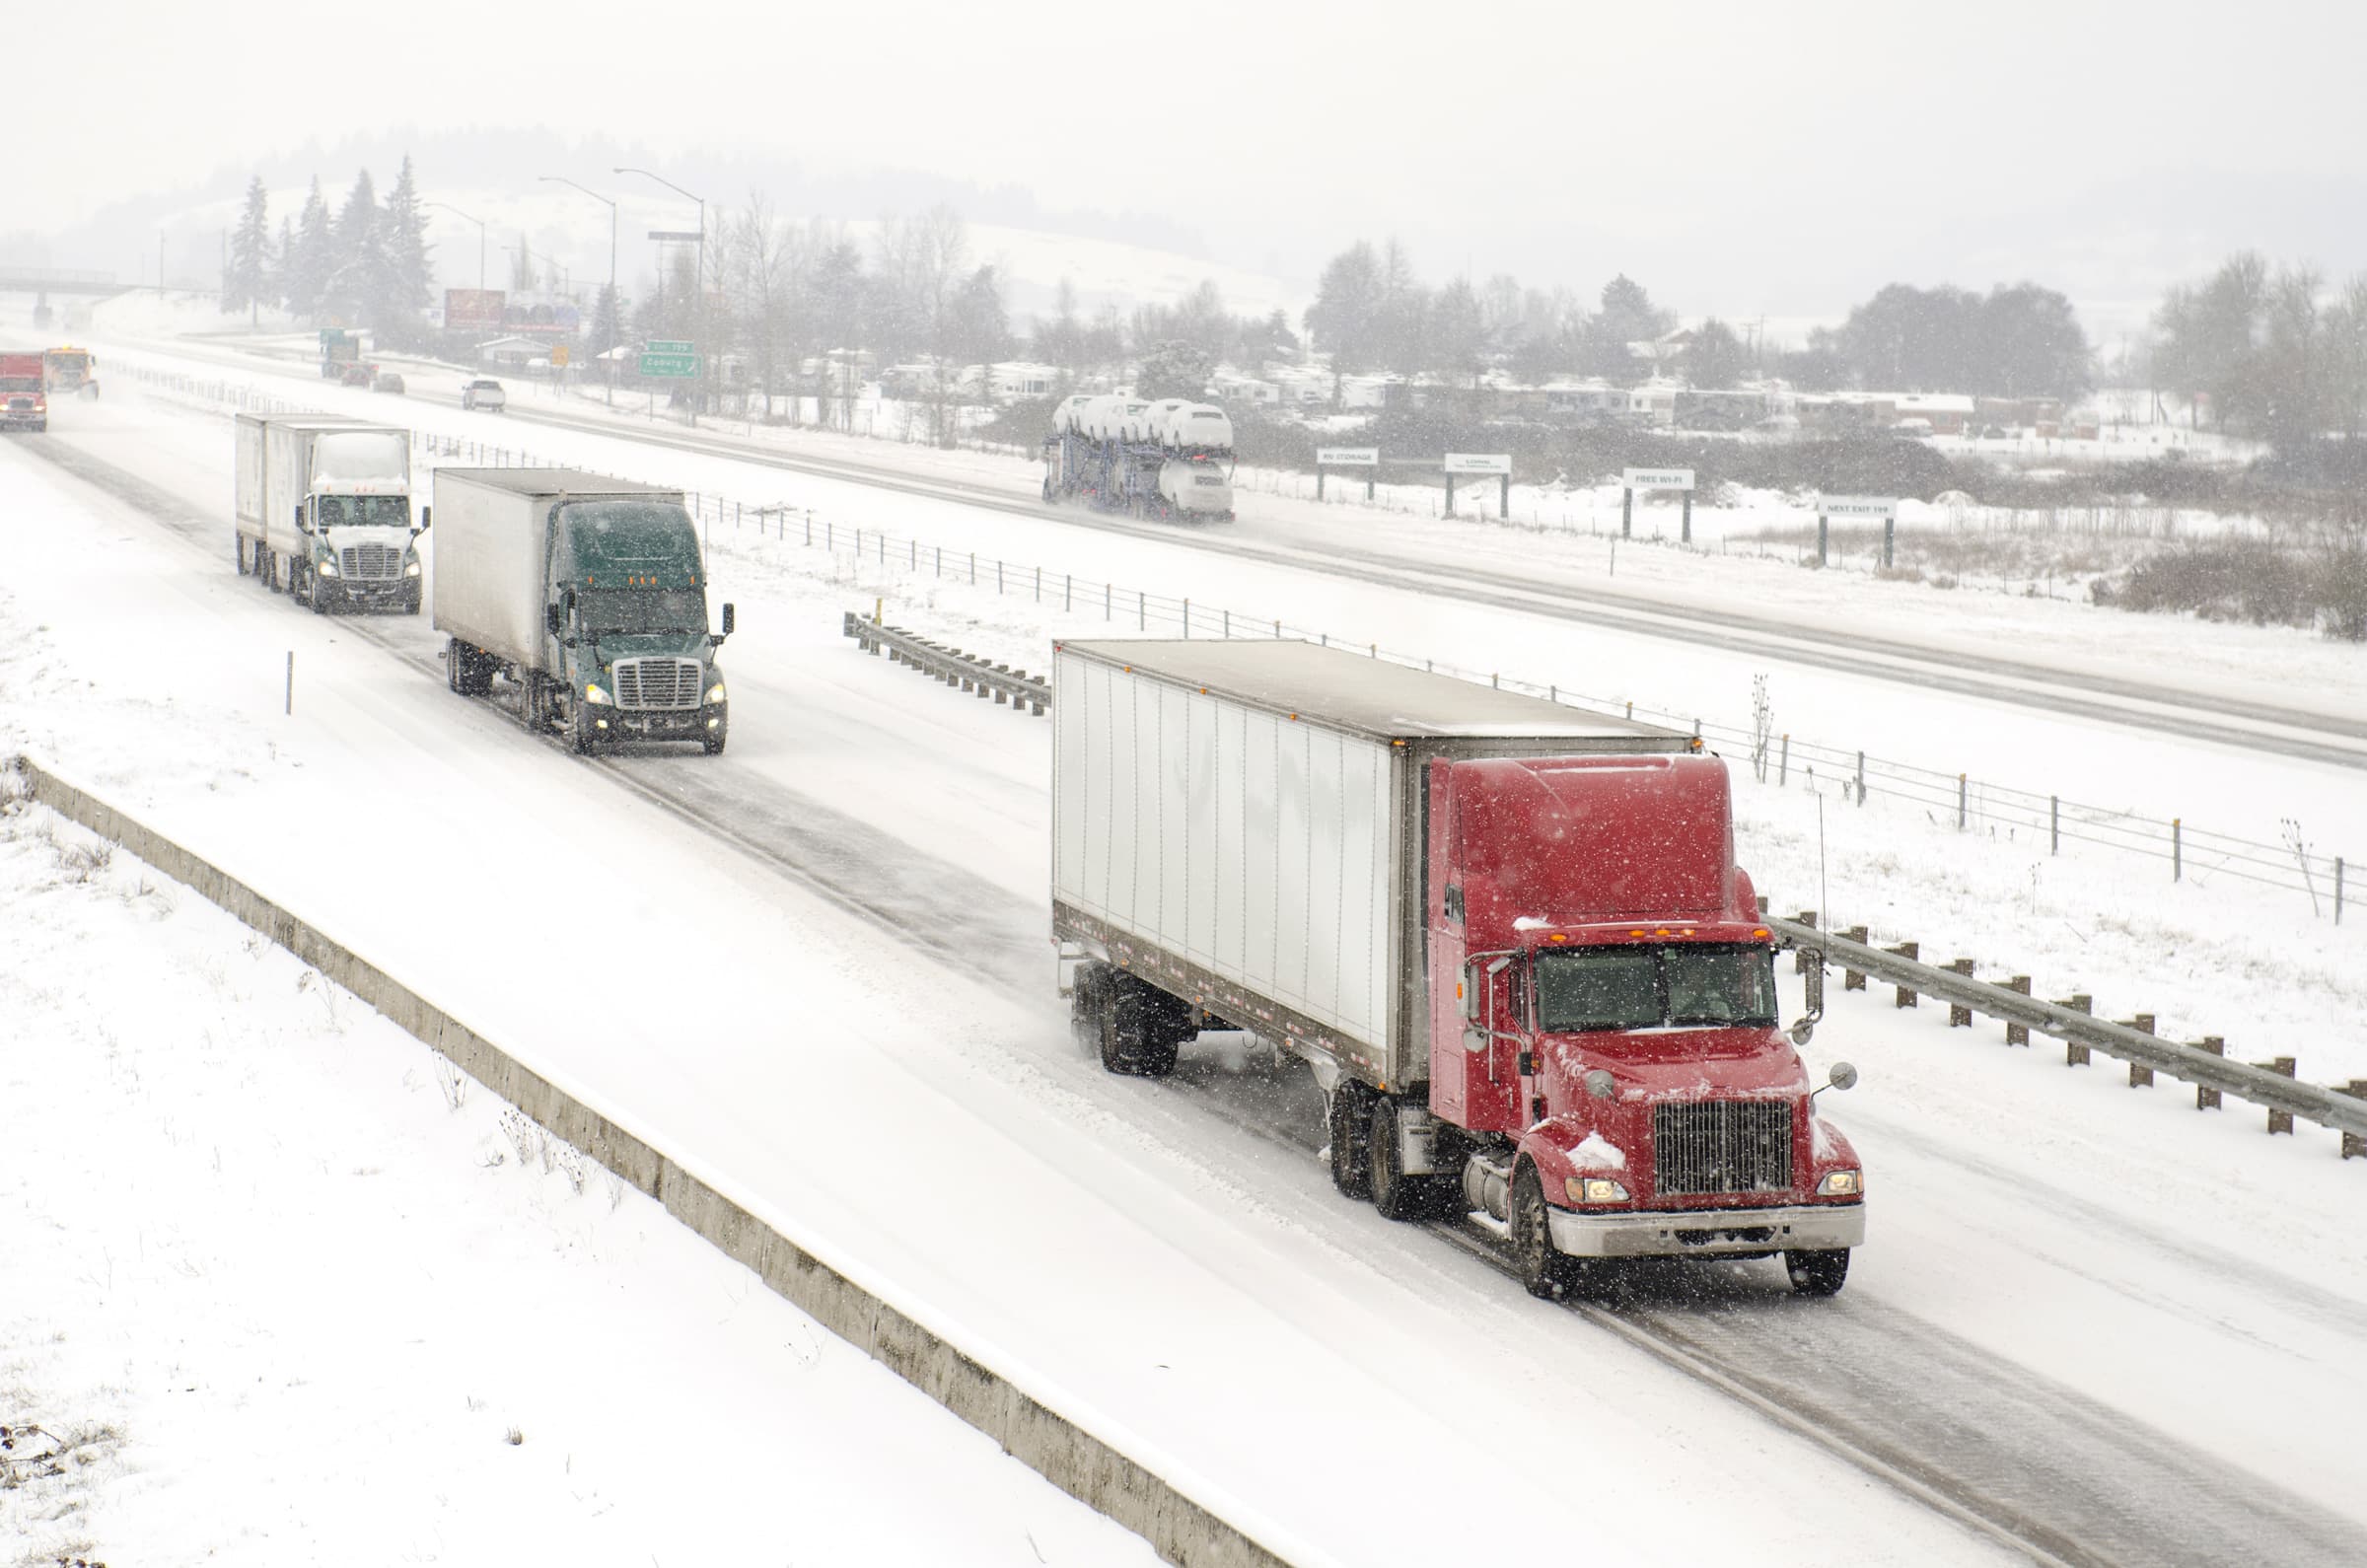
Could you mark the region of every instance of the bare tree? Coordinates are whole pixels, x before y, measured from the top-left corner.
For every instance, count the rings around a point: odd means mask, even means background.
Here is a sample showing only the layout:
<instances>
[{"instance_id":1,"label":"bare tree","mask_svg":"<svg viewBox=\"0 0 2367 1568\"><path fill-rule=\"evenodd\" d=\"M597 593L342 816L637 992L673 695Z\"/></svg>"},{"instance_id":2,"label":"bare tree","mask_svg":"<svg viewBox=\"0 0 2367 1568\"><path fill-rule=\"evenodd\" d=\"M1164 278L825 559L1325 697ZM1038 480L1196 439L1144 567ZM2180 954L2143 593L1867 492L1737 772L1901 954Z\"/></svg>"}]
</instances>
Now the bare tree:
<instances>
[{"instance_id":1,"label":"bare tree","mask_svg":"<svg viewBox=\"0 0 2367 1568\"><path fill-rule=\"evenodd\" d=\"M790 325L801 246L795 229L775 215L767 198L753 190L742 212L725 217L721 287L745 332L745 340L757 380L763 417L768 423L772 415L771 395L779 377L780 360L790 349Z\"/></svg>"}]
</instances>

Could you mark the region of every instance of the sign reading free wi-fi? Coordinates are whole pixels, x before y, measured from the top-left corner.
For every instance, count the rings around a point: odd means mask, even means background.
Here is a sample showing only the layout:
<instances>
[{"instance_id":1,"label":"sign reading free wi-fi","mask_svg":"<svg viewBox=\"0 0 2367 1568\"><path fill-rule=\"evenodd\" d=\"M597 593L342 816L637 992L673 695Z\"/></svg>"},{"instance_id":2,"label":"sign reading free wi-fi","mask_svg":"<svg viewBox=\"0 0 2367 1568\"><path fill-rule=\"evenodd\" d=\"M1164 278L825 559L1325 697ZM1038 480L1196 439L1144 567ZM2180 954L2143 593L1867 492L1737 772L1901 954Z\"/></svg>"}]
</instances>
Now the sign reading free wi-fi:
<instances>
[{"instance_id":1,"label":"sign reading free wi-fi","mask_svg":"<svg viewBox=\"0 0 2367 1568\"><path fill-rule=\"evenodd\" d=\"M1621 487L1631 491L1671 490L1690 492L1695 488L1695 472L1688 468L1642 468L1631 467L1623 469Z\"/></svg>"}]
</instances>

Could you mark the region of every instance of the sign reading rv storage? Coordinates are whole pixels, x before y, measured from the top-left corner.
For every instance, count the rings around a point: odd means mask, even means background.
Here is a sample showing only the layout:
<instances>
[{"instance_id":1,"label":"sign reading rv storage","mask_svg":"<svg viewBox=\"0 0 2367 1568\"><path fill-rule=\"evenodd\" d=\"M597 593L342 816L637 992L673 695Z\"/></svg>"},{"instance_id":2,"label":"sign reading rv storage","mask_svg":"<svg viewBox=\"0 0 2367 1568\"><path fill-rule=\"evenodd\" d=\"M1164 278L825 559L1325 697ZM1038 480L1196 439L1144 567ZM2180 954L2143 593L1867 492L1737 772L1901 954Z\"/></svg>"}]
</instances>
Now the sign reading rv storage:
<instances>
[{"instance_id":1,"label":"sign reading rv storage","mask_svg":"<svg viewBox=\"0 0 2367 1568\"><path fill-rule=\"evenodd\" d=\"M1362 466L1377 466L1379 459L1378 448L1324 447L1318 449L1316 459L1318 465L1322 467Z\"/></svg>"}]
</instances>

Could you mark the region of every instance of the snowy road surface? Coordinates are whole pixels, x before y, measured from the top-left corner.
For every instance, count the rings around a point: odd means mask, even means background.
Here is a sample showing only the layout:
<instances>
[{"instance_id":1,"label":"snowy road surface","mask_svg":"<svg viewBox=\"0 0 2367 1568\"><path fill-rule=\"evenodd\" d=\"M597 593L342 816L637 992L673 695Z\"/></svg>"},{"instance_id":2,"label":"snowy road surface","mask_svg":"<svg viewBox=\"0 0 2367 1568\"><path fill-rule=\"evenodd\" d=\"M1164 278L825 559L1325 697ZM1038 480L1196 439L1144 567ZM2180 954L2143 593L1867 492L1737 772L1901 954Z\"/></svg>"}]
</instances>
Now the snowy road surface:
<instances>
[{"instance_id":1,"label":"snowy road surface","mask_svg":"<svg viewBox=\"0 0 2367 1568\"><path fill-rule=\"evenodd\" d=\"M1331 1197L1311 1155L1301 1077L1214 1059L1170 1090L1103 1080L999 958L1040 935L1041 727L955 700L845 648L824 599L752 572L729 661L741 709L731 755L581 765L444 691L418 623L318 621L230 574L215 470L177 442L184 416L112 407L81 434L12 453L0 471L12 508L40 510L8 609L27 681L6 718L70 770L294 903L770 1214L995 1358L1046 1380L1237 1517L1337 1561L1399 1560L1448 1549L1451 1521L1370 1517L1350 1476L1404 1462L1486 1496L1509 1444L1634 1499L1638 1518L1686 1509L1685 1549L1653 1531L1619 1543L1639 1560L1691 1560L1725 1537L1786 1560L1980 1561L1983 1548L1579 1317L1538 1310L1476 1262ZM2195 1513L2264 1522L2330 1562L2359 1545L2356 1476L2329 1440L2357 1396L2356 1330L2367 1260L2322 1242L2353 1208L2355 1167L2082 1081L1968 1050L1935 1020L1837 1007L1817 1048L1870 1068L1846 1115L1876 1172L1877 1231L1838 1314L1790 1302L1759 1267L1722 1271L1707 1303L1643 1305L1714 1366L1754 1374L1795 1404L1822 1396L1843 1420L2037 1532L2063 1530L2104 1555L2200 1561L2225 1543ZM615 786L672 769L714 769L709 814L802 799L883 830L889 842L807 880L946 882L962 919L891 952L729 842ZM715 979L679 1004L582 980L571 932L538 916L554 878L575 908ZM277 829L323 803L412 826L417 851L357 879ZM2011 1393L1980 1409L1901 1399L1929 1368ZM1530 1514L1541 1544L1596 1511L1576 1493ZM279 650L296 645L304 672L296 721L277 719ZM59 450L113 492L97 497L27 462ZM2166 1517L2152 1506L2164 1468L2209 1504ZM1680 1478L1709 1464L1730 1484L1707 1515ZM992 1194L952 1229L936 1222L959 1193ZM1487 1443L1467 1438L1473 1401L1487 1410ZM1208 1105L1250 1103L1246 1128Z\"/></svg>"}]
</instances>

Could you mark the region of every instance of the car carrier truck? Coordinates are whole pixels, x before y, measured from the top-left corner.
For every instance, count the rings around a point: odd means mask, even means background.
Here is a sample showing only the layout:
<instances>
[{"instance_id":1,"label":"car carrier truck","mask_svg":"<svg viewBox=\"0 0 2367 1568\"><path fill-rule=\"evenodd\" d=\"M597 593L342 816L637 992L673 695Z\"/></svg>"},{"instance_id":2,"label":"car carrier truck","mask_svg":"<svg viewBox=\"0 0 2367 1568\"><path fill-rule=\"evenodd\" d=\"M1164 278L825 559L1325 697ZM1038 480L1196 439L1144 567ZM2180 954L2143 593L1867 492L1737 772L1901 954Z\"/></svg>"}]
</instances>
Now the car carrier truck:
<instances>
[{"instance_id":1,"label":"car carrier truck","mask_svg":"<svg viewBox=\"0 0 2367 1568\"><path fill-rule=\"evenodd\" d=\"M422 571L415 539L429 523L425 509L413 517L408 431L323 413L235 415L235 550L238 570L324 614L339 607L388 609L416 614L421 606Z\"/></svg>"},{"instance_id":2,"label":"car carrier truck","mask_svg":"<svg viewBox=\"0 0 2367 1568\"><path fill-rule=\"evenodd\" d=\"M1306 1060L1328 1098L1329 1173L1342 1194L1371 1198L1392 1219L1472 1217L1504 1238L1529 1289L1542 1296L1596 1282L1616 1258L1782 1256L1796 1292L1833 1294L1864 1232L1861 1172L1848 1139L1819 1115L1807 1070L1777 1017L1773 940L1735 857L1727 772L1693 738L1301 642L1072 641L1054 648L1052 926L1077 1026L1112 1072L1163 1076L1201 1028L1242 1028ZM1829 1082L1846 1089L1856 1074L1836 1063Z\"/></svg>"},{"instance_id":3,"label":"car carrier truck","mask_svg":"<svg viewBox=\"0 0 2367 1568\"><path fill-rule=\"evenodd\" d=\"M561 468L440 468L435 474L438 526L432 624L450 639L445 653L451 689L465 695L488 694L497 674L517 686L521 718L538 733L562 732L579 752L617 741L698 741L709 755L726 749L729 703L715 654L735 625L734 606L721 606L722 632L709 634L704 572L697 531L679 491Z\"/></svg>"},{"instance_id":4,"label":"car carrier truck","mask_svg":"<svg viewBox=\"0 0 2367 1568\"><path fill-rule=\"evenodd\" d=\"M1221 408L1175 399L1156 404L1114 395L1070 397L1054 408L1053 431L1044 438L1042 497L1047 503L1077 499L1101 511L1121 512L1143 519L1231 522L1235 517L1232 478L1232 425ZM1165 419L1153 419L1154 410L1164 410Z\"/></svg>"}]
</instances>

